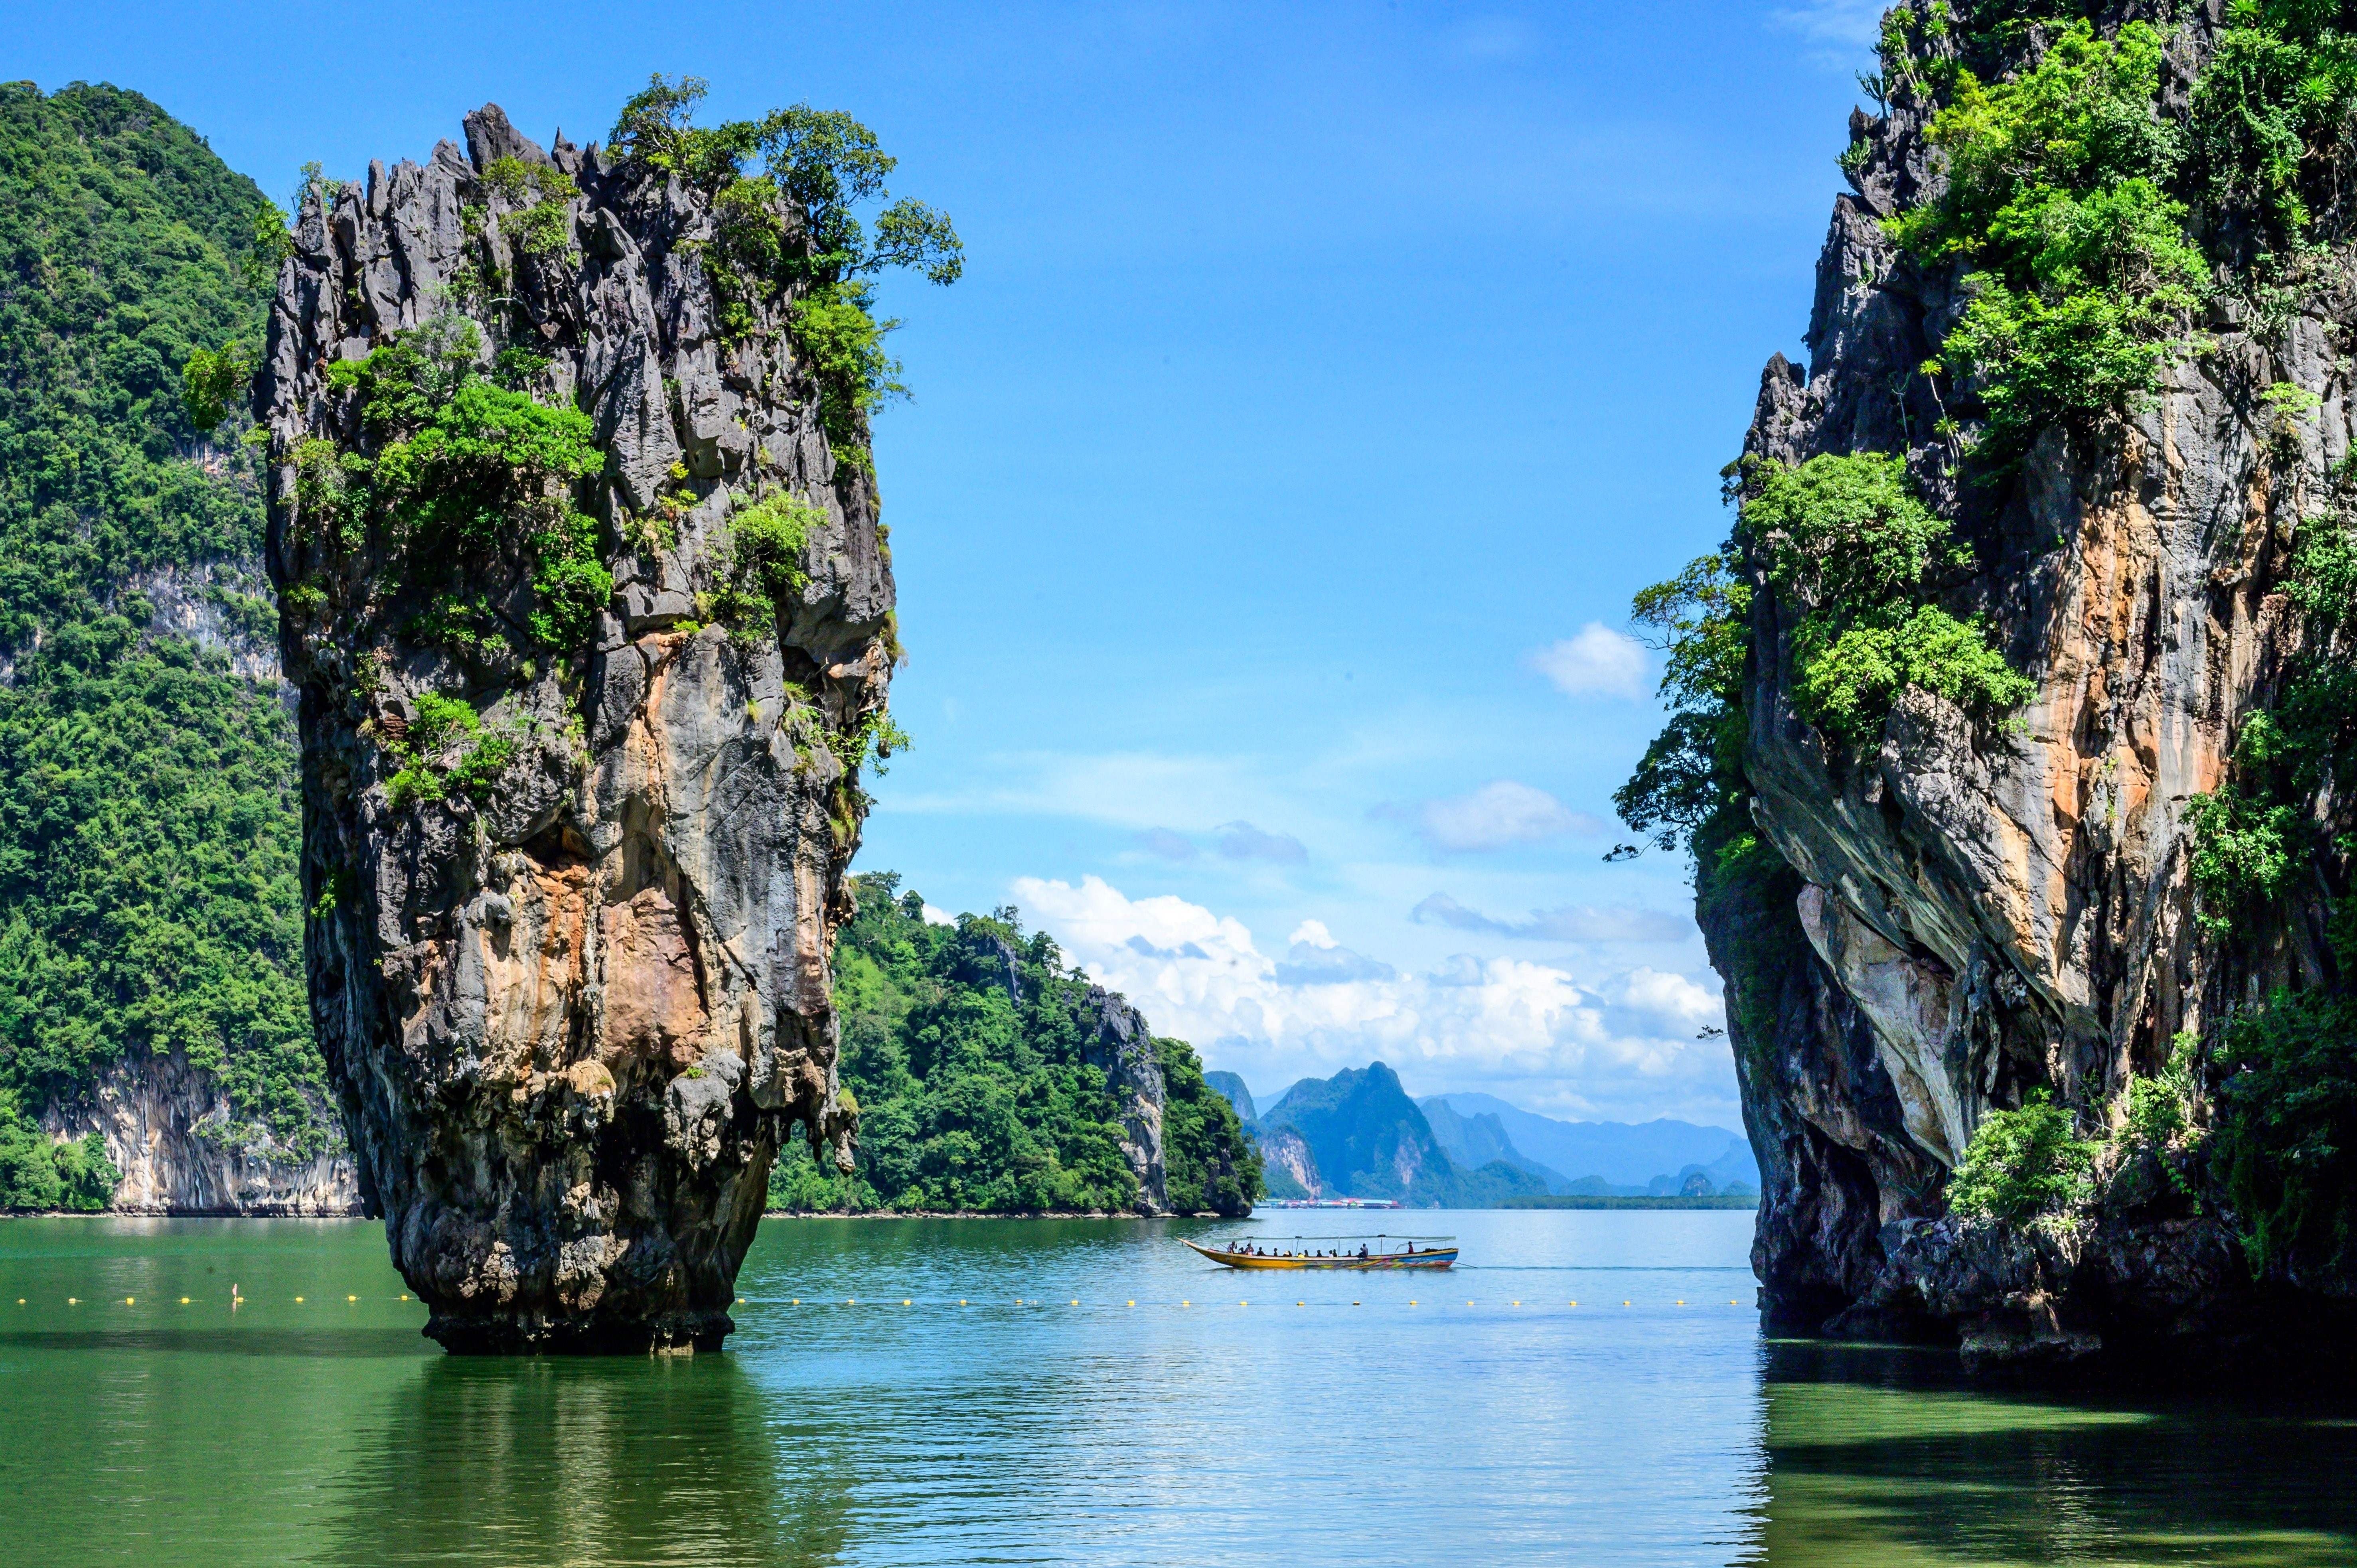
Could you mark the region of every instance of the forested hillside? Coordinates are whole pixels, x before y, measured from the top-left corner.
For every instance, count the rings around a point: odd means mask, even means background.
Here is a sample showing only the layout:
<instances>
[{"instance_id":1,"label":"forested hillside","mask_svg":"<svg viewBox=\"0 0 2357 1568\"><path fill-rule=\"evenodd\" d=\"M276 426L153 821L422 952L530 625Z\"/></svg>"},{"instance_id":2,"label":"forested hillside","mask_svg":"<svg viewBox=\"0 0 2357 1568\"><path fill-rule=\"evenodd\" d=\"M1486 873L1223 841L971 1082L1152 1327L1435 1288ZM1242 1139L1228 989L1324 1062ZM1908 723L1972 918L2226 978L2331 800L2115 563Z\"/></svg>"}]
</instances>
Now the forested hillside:
<instances>
[{"instance_id":1,"label":"forested hillside","mask_svg":"<svg viewBox=\"0 0 2357 1568\"><path fill-rule=\"evenodd\" d=\"M1138 1206L1142 1181L1122 1144L1139 1110L1124 1102L1105 1031L1108 1010L1128 1011L1071 968L1046 932L1023 933L1013 909L960 917L953 926L928 924L922 899L888 873L856 877L860 911L837 938L835 993L843 1027L842 1081L860 1108L858 1172L846 1179L819 1167L799 1142L783 1151L771 1182L771 1207L802 1210L1130 1211ZM1199 1058L1185 1041L1151 1037L1151 1058L1161 1079L1159 1144L1168 1209L1242 1214L1261 1193L1261 1167L1228 1101L1205 1084Z\"/></svg>"},{"instance_id":2,"label":"forested hillside","mask_svg":"<svg viewBox=\"0 0 2357 1568\"><path fill-rule=\"evenodd\" d=\"M137 93L77 84L48 96L25 81L0 86L0 1207L101 1207L116 1180L95 1135L59 1144L38 1127L69 1125L125 1055L181 1053L226 1089L231 1115L197 1130L217 1143L274 1156L310 1155L334 1141L302 993L294 736L271 683L234 675L224 642L255 654L274 634L274 613L254 592L263 512L251 467L228 431L199 430L183 403L182 371L193 353L260 339L268 268L242 266L266 199L188 130ZM158 604L197 639L155 634Z\"/></svg>"}]
</instances>

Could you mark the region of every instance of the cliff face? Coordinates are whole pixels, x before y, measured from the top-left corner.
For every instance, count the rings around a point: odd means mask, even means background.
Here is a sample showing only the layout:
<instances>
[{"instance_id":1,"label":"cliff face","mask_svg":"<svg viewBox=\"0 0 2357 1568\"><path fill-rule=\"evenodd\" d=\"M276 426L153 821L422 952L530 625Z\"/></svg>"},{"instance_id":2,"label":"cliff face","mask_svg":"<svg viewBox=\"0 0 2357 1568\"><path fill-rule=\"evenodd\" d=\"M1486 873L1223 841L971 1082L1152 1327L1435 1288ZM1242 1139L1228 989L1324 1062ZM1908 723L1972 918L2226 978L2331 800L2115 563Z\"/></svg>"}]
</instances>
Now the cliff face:
<instances>
[{"instance_id":1,"label":"cliff face","mask_svg":"<svg viewBox=\"0 0 2357 1568\"><path fill-rule=\"evenodd\" d=\"M737 330L724 335L712 269L713 201L678 178L559 142L545 154L490 106L466 119L467 143L305 199L255 393L274 458L269 565L281 592L284 667L300 693L310 1002L371 1202L385 1216L393 1261L434 1313L427 1331L455 1350L717 1345L778 1144L798 1125L814 1149L847 1165L855 1117L837 1102L829 949L865 805L853 770L886 696L892 592L864 444L829 443L812 369L795 349L785 302L738 301ZM794 520L767 566L778 597L732 628L710 625L755 539L748 514ZM330 367L407 343L439 382L338 380ZM538 457L520 429L565 440L573 410L587 417L588 462ZM477 425L438 415L471 395L490 410ZM378 420L371 397L414 397L405 416ZM479 392L496 374L534 408ZM392 470L405 459L426 483L401 493ZM353 495L405 496L361 516Z\"/></svg>"},{"instance_id":2,"label":"cliff face","mask_svg":"<svg viewBox=\"0 0 2357 1568\"><path fill-rule=\"evenodd\" d=\"M325 1218L360 1215L363 1208L351 1152L327 1126L328 1146L317 1153L285 1146L264 1129L244 1122L216 1079L176 1055L125 1058L102 1078L91 1101L70 1111L59 1110L44 1122L50 1133L73 1138L98 1132L120 1178L107 1208L125 1214Z\"/></svg>"},{"instance_id":3,"label":"cliff face","mask_svg":"<svg viewBox=\"0 0 2357 1568\"><path fill-rule=\"evenodd\" d=\"M1096 1020L1095 1032L1083 1049L1083 1058L1104 1073L1106 1088L1118 1108L1122 1134L1117 1147L1138 1184L1137 1211L1160 1215L1169 1211L1164 1139L1166 1086L1163 1072L1156 1058L1153 1036L1144 1016L1122 996L1093 986L1088 990L1084 1007Z\"/></svg>"},{"instance_id":4,"label":"cliff face","mask_svg":"<svg viewBox=\"0 0 2357 1568\"><path fill-rule=\"evenodd\" d=\"M1755 573L1744 767L1754 824L1785 864L1737 896L1703 899L1706 937L1725 977L1746 1115L1768 1179L1753 1256L1769 1316L1784 1326L1957 1335L1977 1357L2070 1357L2138 1338L2208 1344L2250 1330L2256 1289L2216 1190L2195 1201L2147 1158L2109 1148L2096 1158L2093 1196L2067 1223L1964 1225L1945 1215L1944 1185L1986 1117L2047 1089L2096 1137L2120 1126L2131 1082L2159 1072L2180 1030L2216 1048L2223 1024L2283 985L2312 986L2332 972L2315 897L2222 939L2198 922L2188 800L2224 783L2246 716L2271 702L2299 639L2281 588L2296 530L2325 510L2324 476L2350 455L2357 410L2348 367L2357 312L2342 252L2315 270L2278 320L2262 321L2223 285L2191 325L2198 349L2169 360L2157 392L2092 425L2048 424L2009 471L1975 472L1943 419L1958 411L1959 387L1922 374L1971 305L1970 262L1930 263L1896 246L1881 221L1940 196L1949 165L1926 139L1938 94L1901 89L1892 70L1887 114L1853 117L1852 191L1838 198L1819 267L1806 377L1778 355L1766 370L1746 454L1792 466L1821 454L1899 453L1925 500L1973 546L1977 568L1954 598L2038 689L2028 704L1994 725L1918 686L1903 691L1874 743L1848 755L1799 716L1795 607ZM2185 17L2170 7L2112 7L2102 31L2144 14L2167 38L2155 115L2182 114L2222 25L2214 5ZM2018 30L1981 78L2026 70L2062 27ZM1978 20L1970 5L1949 35L1929 27L1932 6L1906 5L1900 32L1953 51ZM2315 400L2312 418L2272 421L2257 392L2285 382Z\"/></svg>"}]
</instances>

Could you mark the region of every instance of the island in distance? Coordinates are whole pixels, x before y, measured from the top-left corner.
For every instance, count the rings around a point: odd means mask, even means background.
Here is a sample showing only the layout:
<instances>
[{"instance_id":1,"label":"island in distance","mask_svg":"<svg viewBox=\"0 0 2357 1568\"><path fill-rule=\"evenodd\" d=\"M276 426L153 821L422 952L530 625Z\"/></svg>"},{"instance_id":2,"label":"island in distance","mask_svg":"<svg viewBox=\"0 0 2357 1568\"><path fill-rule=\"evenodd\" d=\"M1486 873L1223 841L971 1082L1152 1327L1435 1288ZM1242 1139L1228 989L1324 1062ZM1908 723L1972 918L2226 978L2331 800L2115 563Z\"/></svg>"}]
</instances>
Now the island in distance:
<instances>
[{"instance_id":1,"label":"island in distance","mask_svg":"<svg viewBox=\"0 0 2357 1568\"><path fill-rule=\"evenodd\" d=\"M1351 1197L1394 1199L1415 1206L1481 1207L1552 1197L1751 1197L1759 1191L1760 1170L1748 1140L1727 1129L1662 1120L1638 1125L1555 1121L1481 1092L1409 1097L1393 1069L1380 1061L1322 1079L1300 1079L1263 1112L1239 1074L1206 1072L1205 1083L1227 1097L1261 1155L1268 1197L1275 1199Z\"/></svg>"}]
</instances>

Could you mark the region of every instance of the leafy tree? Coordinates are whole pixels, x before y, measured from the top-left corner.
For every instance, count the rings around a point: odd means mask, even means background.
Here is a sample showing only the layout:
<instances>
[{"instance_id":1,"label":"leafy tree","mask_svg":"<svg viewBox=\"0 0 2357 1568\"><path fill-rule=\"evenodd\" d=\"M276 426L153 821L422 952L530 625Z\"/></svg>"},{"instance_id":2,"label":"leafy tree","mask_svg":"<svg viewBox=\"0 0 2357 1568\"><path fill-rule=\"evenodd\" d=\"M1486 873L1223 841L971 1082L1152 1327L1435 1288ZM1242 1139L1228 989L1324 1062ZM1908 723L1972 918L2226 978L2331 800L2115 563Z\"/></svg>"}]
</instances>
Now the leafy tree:
<instances>
[{"instance_id":1,"label":"leafy tree","mask_svg":"<svg viewBox=\"0 0 2357 1568\"><path fill-rule=\"evenodd\" d=\"M1928 690L1984 716L2023 703L2035 694L2035 682L2007 667L1976 620L1960 620L1928 600L1935 566L1958 572L1971 564L1967 552L1944 546L1951 526L1923 506L1909 484L1901 458L1868 454L1819 456L1795 468L1771 463L1757 466L1755 491L1742 503L1741 532L1760 560L1769 583L1803 611L1792 637L1795 706L1811 725L1850 746L1865 746L1878 733L1895 698L1910 686Z\"/></svg>"},{"instance_id":2,"label":"leafy tree","mask_svg":"<svg viewBox=\"0 0 2357 1568\"><path fill-rule=\"evenodd\" d=\"M2357 1215L2357 1000L2343 991L2276 994L2265 1010L2238 1017L2228 1030L2224 1065L2232 1072L2219 1091L2222 1113L2212 1141L2217 1169L2242 1225L2248 1254L2255 1269L2299 1261L2341 1268L2350 1261L2352 1217Z\"/></svg>"},{"instance_id":3,"label":"leafy tree","mask_svg":"<svg viewBox=\"0 0 2357 1568\"><path fill-rule=\"evenodd\" d=\"M1951 1209L1962 1216L2021 1222L2063 1208L2084 1195L2096 1144L2076 1137L2070 1111L2055 1102L2050 1090L2033 1090L2018 1110L1991 1112L1976 1129L1963 1159L1952 1174L1947 1189Z\"/></svg>"}]
</instances>

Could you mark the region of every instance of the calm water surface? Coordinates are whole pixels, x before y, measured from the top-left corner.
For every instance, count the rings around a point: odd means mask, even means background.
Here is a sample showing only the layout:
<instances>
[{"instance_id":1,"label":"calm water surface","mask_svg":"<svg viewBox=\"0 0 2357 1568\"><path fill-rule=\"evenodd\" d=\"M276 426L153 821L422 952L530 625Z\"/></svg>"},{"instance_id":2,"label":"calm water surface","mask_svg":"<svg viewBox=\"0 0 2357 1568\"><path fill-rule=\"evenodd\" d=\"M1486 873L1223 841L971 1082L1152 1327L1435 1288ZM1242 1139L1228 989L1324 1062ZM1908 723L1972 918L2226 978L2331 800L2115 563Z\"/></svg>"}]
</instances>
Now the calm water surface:
<instances>
[{"instance_id":1,"label":"calm water surface","mask_svg":"<svg viewBox=\"0 0 2357 1568\"><path fill-rule=\"evenodd\" d=\"M1241 1228L1199 1223L770 1220L748 1261L730 1352L690 1359L454 1360L425 1342L374 1223L30 1219L0 1227L0 1563L1284 1563L1951 1565L2037 1563L2346 1564L2357 1560L2357 1409L2008 1396L1962 1387L1944 1357L1763 1341L1755 1323L1746 1213L1459 1212L1444 1216L1271 1214ZM1470 1262L1447 1277L1240 1276L1202 1264L1173 1237L1446 1229Z\"/></svg>"}]
</instances>

